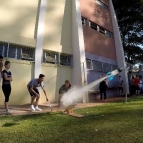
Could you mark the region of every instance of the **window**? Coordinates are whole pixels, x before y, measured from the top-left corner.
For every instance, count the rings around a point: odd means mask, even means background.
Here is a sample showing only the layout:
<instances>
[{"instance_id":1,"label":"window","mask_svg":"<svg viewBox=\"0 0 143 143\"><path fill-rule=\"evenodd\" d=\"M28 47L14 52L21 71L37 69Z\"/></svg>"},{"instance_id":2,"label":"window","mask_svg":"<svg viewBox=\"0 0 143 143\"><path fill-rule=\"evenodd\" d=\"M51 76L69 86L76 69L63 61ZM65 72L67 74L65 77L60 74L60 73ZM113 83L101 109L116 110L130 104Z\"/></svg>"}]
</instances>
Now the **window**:
<instances>
[{"instance_id":1,"label":"window","mask_svg":"<svg viewBox=\"0 0 143 143\"><path fill-rule=\"evenodd\" d=\"M113 38L113 33L107 30L106 30L102 27L91 21L90 20L90 25L89 26L93 29L99 32L108 36L108 37Z\"/></svg>"},{"instance_id":2,"label":"window","mask_svg":"<svg viewBox=\"0 0 143 143\"><path fill-rule=\"evenodd\" d=\"M101 1L99 0L94 0L95 2L101 6L106 9L108 9L108 6Z\"/></svg>"},{"instance_id":3,"label":"window","mask_svg":"<svg viewBox=\"0 0 143 143\"><path fill-rule=\"evenodd\" d=\"M98 31L99 31L99 28L97 24L93 22L90 21L90 27L95 30Z\"/></svg>"},{"instance_id":4,"label":"window","mask_svg":"<svg viewBox=\"0 0 143 143\"><path fill-rule=\"evenodd\" d=\"M23 49L22 47L21 56L22 60L34 61L35 55L35 49L33 48L28 47L24 47Z\"/></svg>"},{"instance_id":5,"label":"window","mask_svg":"<svg viewBox=\"0 0 143 143\"><path fill-rule=\"evenodd\" d=\"M56 64L58 63L58 53L51 51L45 51L43 55L43 60L45 63Z\"/></svg>"},{"instance_id":6,"label":"window","mask_svg":"<svg viewBox=\"0 0 143 143\"><path fill-rule=\"evenodd\" d=\"M86 59L87 70L88 69L92 69L92 63L91 59Z\"/></svg>"},{"instance_id":7,"label":"window","mask_svg":"<svg viewBox=\"0 0 143 143\"><path fill-rule=\"evenodd\" d=\"M63 54L62 55L61 52L59 57L60 57L59 61L60 65L71 66L71 55Z\"/></svg>"},{"instance_id":8,"label":"window","mask_svg":"<svg viewBox=\"0 0 143 143\"><path fill-rule=\"evenodd\" d=\"M110 72L111 70L111 65L107 63L103 63L103 72Z\"/></svg>"},{"instance_id":9,"label":"window","mask_svg":"<svg viewBox=\"0 0 143 143\"><path fill-rule=\"evenodd\" d=\"M113 71L115 70L119 68L118 67L117 65L111 65L112 72Z\"/></svg>"},{"instance_id":10,"label":"window","mask_svg":"<svg viewBox=\"0 0 143 143\"><path fill-rule=\"evenodd\" d=\"M43 54L43 61L44 63L55 64L63 65L67 66L71 66L71 64L72 56L67 54L60 53L52 51L44 51Z\"/></svg>"},{"instance_id":11,"label":"window","mask_svg":"<svg viewBox=\"0 0 143 143\"><path fill-rule=\"evenodd\" d=\"M99 27L99 32L103 34L105 34L105 29L101 27Z\"/></svg>"},{"instance_id":12,"label":"window","mask_svg":"<svg viewBox=\"0 0 143 143\"><path fill-rule=\"evenodd\" d=\"M2 43L0 43L0 55L3 56L4 48L4 44Z\"/></svg>"},{"instance_id":13,"label":"window","mask_svg":"<svg viewBox=\"0 0 143 143\"><path fill-rule=\"evenodd\" d=\"M8 53L8 57L11 58L16 58L16 54L17 50L15 46L16 45L9 44Z\"/></svg>"},{"instance_id":14,"label":"window","mask_svg":"<svg viewBox=\"0 0 143 143\"><path fill-rule=\"evenodd\" d=\"M106 29L105 35L106 35L111 38L113 38L113 33L107 30Z\"/></svg>"},{"instance_id":15,"label":"window","mask_svg":"<svg viewBox=\"0 0 143 143\"><path fill-rule=\"evenodd\" d=\"M102 71L102 62L93 60L92 63L93 61L93 70L100 71Z\"/></svg>"},{"instance_id":16,"label":"window","mask_svg":"<svg viewBox=\"0 0 143 143\"><path fill-rule=\"evenodd\" d=\"M82 21L82 25L87 25L87 19L83 17L81 17Z\"/></svg>"}]
</instances>

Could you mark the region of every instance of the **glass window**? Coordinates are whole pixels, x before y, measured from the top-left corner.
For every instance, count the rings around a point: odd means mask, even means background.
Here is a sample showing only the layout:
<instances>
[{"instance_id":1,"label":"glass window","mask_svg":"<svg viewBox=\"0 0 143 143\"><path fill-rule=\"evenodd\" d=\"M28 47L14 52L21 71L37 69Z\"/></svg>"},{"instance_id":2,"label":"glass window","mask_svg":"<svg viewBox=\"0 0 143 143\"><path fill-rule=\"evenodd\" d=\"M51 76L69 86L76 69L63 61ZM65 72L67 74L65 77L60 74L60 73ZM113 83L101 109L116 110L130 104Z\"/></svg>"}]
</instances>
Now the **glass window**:
<instances>
[{"instance_id":1,"label":"glass window","mask_svg":"<svg viewBox=\"0 0 143 143\"><path fill-rule=\"evenodd\" d=\"M106 33L105 33L108 37L113 38L113 33L107 30L106 29Z\"/></svg>"},{"instance_id":2,"label":"glass window","mask_svg":"<svg viewBox=\"0 0 143 143\"><path fill-rule=\"evenodd\" d=\"M102 71L102 62L93 60L92 62L93 64L93 70L100 71Z\"/></svg>"},{"instance_id":3,"label":"glass window","mask_svg":"<svg viewBox=\"0 0 143 143\"><path fill-rule=\"evenodd\" d=\"M111 65L107 63L103 63L103 71L106 72L110 72L111 70Z\"/></svg>"},{"instance_id":4,"label":"glass window","mask_svg":"<svg viewBox=\"0 0 143 143\"><path fill-rule=\"evenodd\" d=\"M0 55L3 56L3 45L4 44L0 43Z\"/></svg>"},{"instance_id":5,"label":"glass window","mask_svg":"<svg viewBox=\"0 0 143 143\"><path fill-rule=\"evenodd\" d=\"M44 57L43 61L46 63L55 64L57 64L58 58L57 60L58 53L50 51L47 51L43 53L43 59Z\"/></svg>"},{"instance_id":6,"label":"glass window","mask_svg":"<svg viewBox=\"0 0 143 143\"><path fill-rule=\"evenodd\" d=\"M87 19L83 17L82 18L82 23L83 25L87 25Z\"/></svg>"},{"instance_id":7,"label":"glass window","mask_svg":"<svg viewBox=\"0 0 143 143\"><path fill-rule=\"evenodd\" d=\"M8 55L8 47L5 45L3 46L4 50L3 56L6 57L8 57L7 53Z\"/></svg>"},{"instance_id":8,"label":"glass window","mask_svg":"<svg viewBox=\"0 0 143 143\"><path fill-rule=\"evenodd\" d=\"M20 59L18 60L22 59L22 50L19 46L17 49L17 59Z\"/></svg>"},{"instance_id":9,"label":"glass window","mask_svg":"<svg viewBox=\"0 0 143 143\"><path fill-rule=\"evenodd\" d=\"M33 61L35 57L35 49L34 48L26 47L24 48L22 48L22 60L24 60Z\"/></svg>"},{"instance_id":10,"label":"glass window","mask_svg":"<svg viewBox=\"0 0 143 143\"><path fill-rule=\"evenodd\" d=\"M9 46L8 55L9 58L16 58L16 47L15 46L10 44Z\"/></svg>"},{"instance_id":11,"label":"glass window","mask_svg":"<svg viewBox=\"0 0 143 143\"><path fill-rule=\"evenodd\" d=\"M95 30L98 31L98 25L96 23L90 22L90 27Z\"/></svg>"},{"instance_id":12,"label":"glass window","mask_svg":"<svg viewBox=\"0 0 143 143\"><path fill-rule=\"evenodd\" d=\"M91 59L86 59L87 70L88 69L92 69L92 64Z\"/></svg>"},{"instance_id":13,"label":"glass window","mask_svg":"<svg viewBox=\"0 0 143 143\"><path fill-rule=\"evenodd\" d=\"M60 65L72 66L71 65L71 55L60 54Z\"/></svg>"},{"instance_id":14,"label":"glass window","mask_svg":"<svg viewBox=\"0 0 143 143\"><path fill-rule=\"evenodd\" d=\"M105 29L101 27L99 27L99 32L102 32L100 33L105 34Z\"/></svg>"}]
</instances>

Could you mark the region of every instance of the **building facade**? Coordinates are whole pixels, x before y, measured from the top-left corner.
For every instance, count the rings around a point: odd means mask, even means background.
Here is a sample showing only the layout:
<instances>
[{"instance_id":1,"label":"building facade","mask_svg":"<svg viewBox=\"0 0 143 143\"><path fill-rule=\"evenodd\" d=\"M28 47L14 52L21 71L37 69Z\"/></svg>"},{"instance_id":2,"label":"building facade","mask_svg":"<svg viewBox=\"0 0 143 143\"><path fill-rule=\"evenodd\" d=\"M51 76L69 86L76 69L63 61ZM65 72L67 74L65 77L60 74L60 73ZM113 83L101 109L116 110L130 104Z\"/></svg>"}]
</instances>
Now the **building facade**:
<instances>
[{"instance_id":1,"label":"building facade","mask_svg":"<svg viewBox=\"0 0 143 143\"><path fill-rule=\"evenodd\" d=\"M117 22L111 0L61 0L57 2L57 0L35 0L27 1L29 0L21 1L17 0L5 1L0 0L1 3L0 8L0 53L4 58L4 60L11 60L11 69L13 77L12 87L12 91L10 99L10 104L26 104L30 102L30 97L26 87L27 83L33 78L37 78L40 73L46 74L45 81L45 88L50 101L53 102L57 102L58 98L58 91L60 87L66 79L70 80L73 86L81 84L82 85L88 84L98 78L100 74L106 73L118 67L122 67L125 65L122 46ZM0 104L3 104L4 96L0 87ZM126 85L127 79L126 70L121 73L125 81L125 85ZM45 98L42 92L40 103L45 103ZM88 102L88 95L86 95L81 102ZM125 86L125 91L128 92L128 87Z\"/></svg>"}]
</instances>

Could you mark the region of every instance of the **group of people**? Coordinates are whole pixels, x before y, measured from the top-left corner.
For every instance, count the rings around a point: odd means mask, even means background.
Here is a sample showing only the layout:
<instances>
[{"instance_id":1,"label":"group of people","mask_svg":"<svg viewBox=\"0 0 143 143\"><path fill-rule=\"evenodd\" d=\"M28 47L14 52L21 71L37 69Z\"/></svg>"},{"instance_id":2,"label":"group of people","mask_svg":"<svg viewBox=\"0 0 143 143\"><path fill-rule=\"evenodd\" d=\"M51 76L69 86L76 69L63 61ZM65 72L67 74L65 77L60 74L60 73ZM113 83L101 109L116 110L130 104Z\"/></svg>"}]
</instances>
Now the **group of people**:
<instances>
[{"instance_id":1,"label":"group of people","mask_svg":"<svg viewBox=\"0 0 143 143\"><path fill-rule=\"evenodd\" d=\"M11 83L13 80L11 70L10 72L10 67L11 65L10 61L5 61L4 65L3 67L3 58L4 57L0 56L0 83L2 78L2 90L5 97L4 106L5 106L6 114L11 114L12 112L12 110L9 110L8 104L11 92ZM40 97L40 93L38 89L40 87L41 87L45 95L46 99L47 102L48 100L48 98L45 90L44 87L43 81L44 81L45 76L46 75L40 74L38 78L35 78L30 81L27 85L27 88L31 97L31 102L30 109L33 111L41 111L43 110L38 107ZM62 95L68 91L71 87L69 80L66 80L64 85L61 86L59 90L59 93L58 106L60 106L60 101L62 97ZM36 100L35 107L34 105L34 101ZM4 67L4 70L3 68Z\"/></svg>"},{"instance_id":2,"label":"group of people","mask_svg":"<svg viewBox=\"0 0 143 143\"><path fill-rule=\"evenodd\" d=\"M130 91L131 95L136 95L143 94L143 81L141 76L136 75L135 78L133 75L130 81Z\"/></svg>"}]
</instances>

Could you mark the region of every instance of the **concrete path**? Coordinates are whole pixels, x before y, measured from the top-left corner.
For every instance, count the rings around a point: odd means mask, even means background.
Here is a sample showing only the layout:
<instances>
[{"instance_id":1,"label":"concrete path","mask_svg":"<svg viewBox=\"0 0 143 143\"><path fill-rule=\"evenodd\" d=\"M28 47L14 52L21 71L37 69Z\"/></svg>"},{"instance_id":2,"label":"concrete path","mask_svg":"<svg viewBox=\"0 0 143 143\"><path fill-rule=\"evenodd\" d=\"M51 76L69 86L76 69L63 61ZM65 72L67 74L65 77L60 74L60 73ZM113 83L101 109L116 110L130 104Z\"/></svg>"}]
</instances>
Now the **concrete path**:
<instances>
[{"instance_id":1,"label":"concrete path","mask_svg":"<svg viewBox=\"0 0 143 143\"><path fill-rule=\"evenodd\" d=\"M9 106L10 110L14 111L13 112L11 115L15 116L20 115L35 114L50 112L51 112L51 108L48 105L48 104L39 105L39 107L43 110L39 112L40 111L37 111L31 112L30 108L30 104L28 105L17 105ZM93 103L78 103L74 108L74 109L83 108L96 106L109 103L120 101L124 101L125 99L125 97L113 97L115 98L110 98L106 100L108 101L103 101L97 100ZM55 103L50 105L52 105L52 112L58 112L62 111L61 112L65 110L65 109L61 107L57 107L57 103L56 105ZM0 106L0 114L1 114L0 116L5 116L6 114L5 115L5 110L3 106Z\"/></svg>"}]
</instances>

